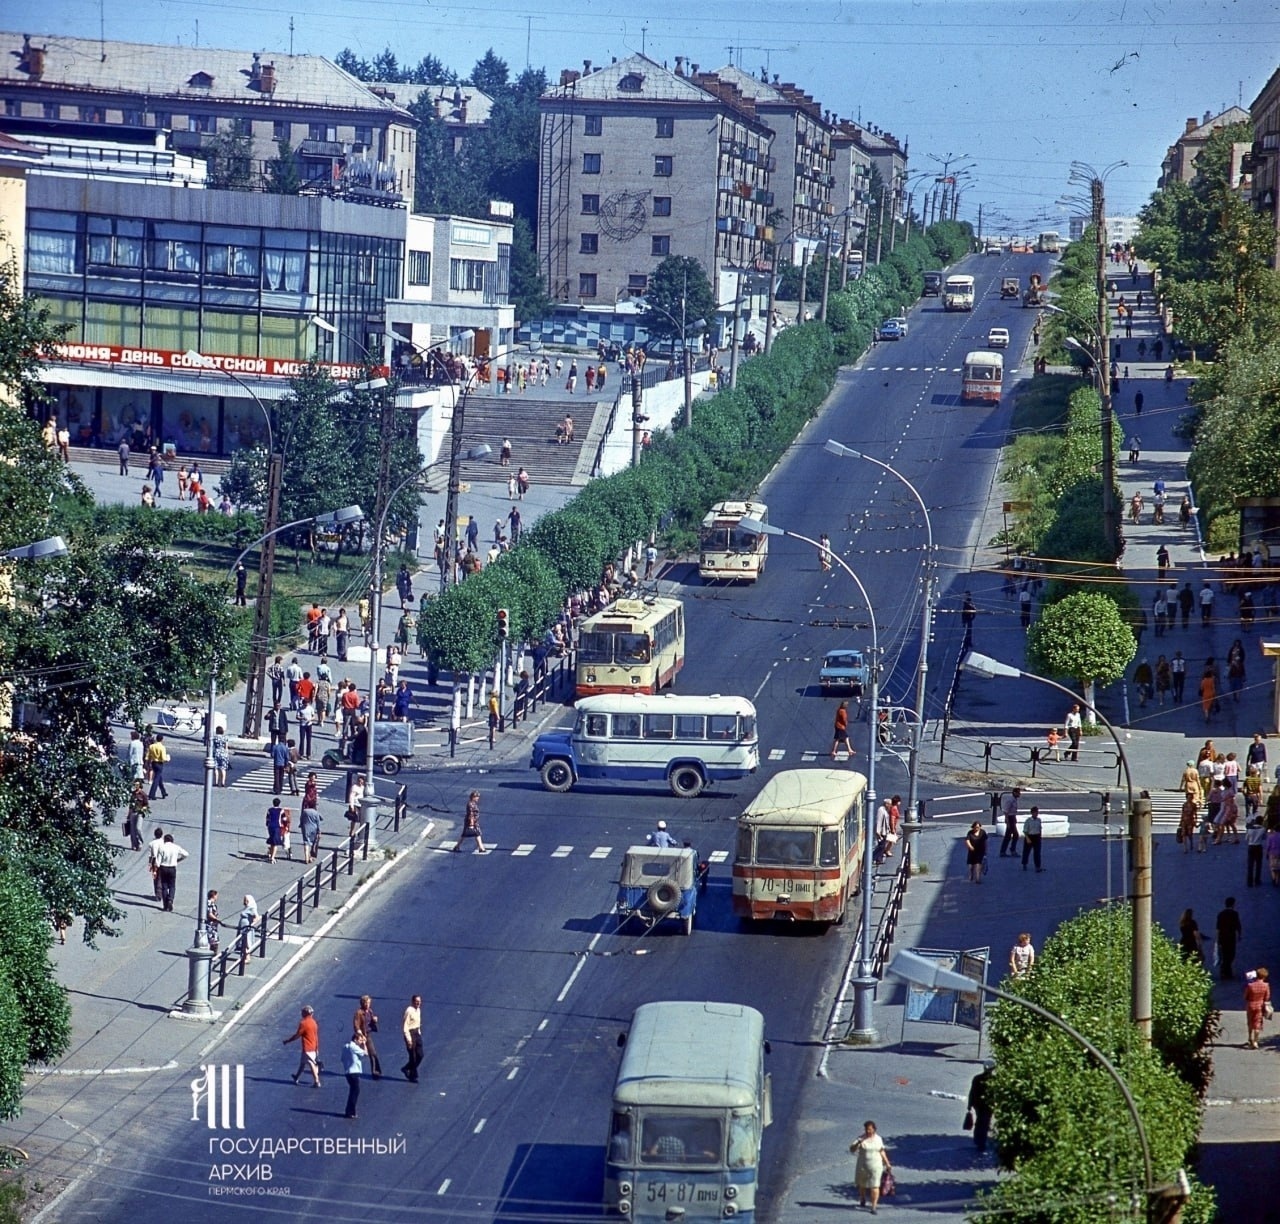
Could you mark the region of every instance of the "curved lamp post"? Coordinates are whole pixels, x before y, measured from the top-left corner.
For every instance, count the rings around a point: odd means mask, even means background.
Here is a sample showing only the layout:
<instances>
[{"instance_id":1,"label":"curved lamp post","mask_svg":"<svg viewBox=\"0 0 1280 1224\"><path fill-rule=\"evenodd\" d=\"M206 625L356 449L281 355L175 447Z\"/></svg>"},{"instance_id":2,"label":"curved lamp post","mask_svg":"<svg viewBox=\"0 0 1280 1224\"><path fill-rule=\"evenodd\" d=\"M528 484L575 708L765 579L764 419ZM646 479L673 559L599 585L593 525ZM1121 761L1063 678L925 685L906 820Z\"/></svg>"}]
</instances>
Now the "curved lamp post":
<instances>
[{"instance_id":1,"label":"curved lamp post","mask_svg":"<svg viewBox=\"0 0 1280 1224\"><path fill-rule=\"evenodd\" d=\"M1136 800L1127 755L1115 728L1096 707L1066 686L1048 678L1004 663L978 652L970 651L961 659L960 667L986 677L1024 678L1050 687L1083 705L1103 726L1114 741L1127 791L1128 833L1130 845L1130 889L1132 936L1131 970L1132 974L1131 1018L1146 1043L1150 1043L1152 1035L1152 878L1151 803L1146 797Z\"/></svg>"},{"instance_id":2,"label":"curved lamp post","mask_svg":"<svg viewBox=\"0 0 1280 1224\"><path fill-rule=\"evenodd\" d=\"M201 836L198 866L198 890L195 931L192 945L188 950L188 993L179 1012L171 1013L181 1018L214 1019L209 996L209 964L213 955L208 946L204 918L207 888L214 766L213 745L216 697L217 664L216 660L210 671L205 723L205 756L201 819ZM230 581L237 567L248 553L281 532L308 524L325 525L341 525L363 519L363 510L357 505L280 525L261 536L241 551L229 568L224 581Z\"/></svg>"},{"instance_id":3,"label":"curved lamp post","mask_svg":"<svg viewBox=\"0 0 1280 1224\"><path fill-rule=\"evenodd\" d=\"M60 534L51 537L7 550L0 557L7 560L34 560L51 559L67 555L69 550Z\"/></svg>"},{"instance_id":4,"label":"curved lamp post","mask_svg":"<svg viewBox=\"0 0 1280 1224\"><path fill-rule=\"evenodd\" d=\"M868 759L861 883L862 905L858 973L854 980L855 994L854 1025L848 1037L861 1044L869 1044L877 1039L872 1016L872 1005L876 983L873 971L871 945L872 901L874 887L875 769L877 750L879 679L880 662L877 625L873 607L865 587L853 570L834 550L826 549L829 554L855 584L867 607L872 633ZM813 538L745 516L741 521L742 528L755 534L783 536L805 542L822 552L823 545Z\"/></svg>"},{"instance_id":5,"label":"curved lamp post","mask_svg":"<svg viewBox=\"0 0 1280 1224\"><path fill-rule=\"evenodd\" d=\"M823 447L827 452L840 457L862 459L877 466L899 480L914 497L921 509L926 531L926 554L916 691L915 718L909 762L909 786L906 821L903 826L908 835L910 859L914 871L919 869L919 834L922 826L918 816L918 766L922 739L928 667L927 657L933 605L934 540L929 510L919 490L903 473L881 460L829 438Z\"/></svg>"}]
</instances>

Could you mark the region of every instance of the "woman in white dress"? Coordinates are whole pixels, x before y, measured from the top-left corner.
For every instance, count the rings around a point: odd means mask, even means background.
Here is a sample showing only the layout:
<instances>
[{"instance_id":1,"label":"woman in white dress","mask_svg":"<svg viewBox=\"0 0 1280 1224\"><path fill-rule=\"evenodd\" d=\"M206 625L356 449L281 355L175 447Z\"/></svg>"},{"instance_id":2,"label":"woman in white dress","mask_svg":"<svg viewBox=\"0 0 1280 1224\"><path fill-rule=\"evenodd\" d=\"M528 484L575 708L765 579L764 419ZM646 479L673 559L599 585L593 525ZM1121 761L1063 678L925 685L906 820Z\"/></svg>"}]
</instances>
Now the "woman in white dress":
<instances>
[{"instance_id":1,"label":"woman in white dress","mask_svg":"<svg viewBox=\"0 0 1280 1224\"><path fill-rule=\"evenodd\" d=\"M859 1207L866 1207L869 1194L871 1213L876 1213L881 1191L881 1183L884 1173L891 1168L884 1142L877 1132L876 1124L869 1120L864 1123L864 1134L850 1145L850 1151L856 1155L855 1180L859 1194Z\"/></svg>"}]
</instances>

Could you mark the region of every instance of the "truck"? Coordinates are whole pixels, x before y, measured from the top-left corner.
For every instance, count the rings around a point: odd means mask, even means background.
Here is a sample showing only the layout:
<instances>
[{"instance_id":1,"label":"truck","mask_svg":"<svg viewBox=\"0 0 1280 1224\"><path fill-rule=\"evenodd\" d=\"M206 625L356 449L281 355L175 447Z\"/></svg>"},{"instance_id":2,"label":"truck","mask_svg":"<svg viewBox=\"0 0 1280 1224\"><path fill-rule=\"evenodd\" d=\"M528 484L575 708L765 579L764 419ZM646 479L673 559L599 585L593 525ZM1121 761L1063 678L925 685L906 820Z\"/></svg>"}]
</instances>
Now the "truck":
<instances>
[{"instance_id":1,"label":"truck","mask_svg":"<svg viewBox=\"0 0 1280 1224\"><path fill-rule=\"evenodd\" d=\"M942 292L942 288L945 275L943 271L928 271L923 274L923 286L922 297L939 297Z\"/></svg>"},{"instance_id":2,"label":"truck","mask_svg":"<svg viewBox=\"0 0 1280 1224\"><path fill-rule=\"evenodd\" d=\"M1001 299L1007 299L1011 298L1015 300L1019 299L1022 294L1020 279L1016 276L1007 276L1002 278L1000 292Z\"/></svg>"},{"instance_id":3,"label":"truck","mask_svg":"<svg viewBox=\"0 0 1280 1224\"><path fill-rule=\"evenodd\" d=\"M1046 301L1046 288L1040 274L1033 273L1029 278L1028 287L1023 297L1023 307L1042 307Z\"/></svg>"}]
</instances>

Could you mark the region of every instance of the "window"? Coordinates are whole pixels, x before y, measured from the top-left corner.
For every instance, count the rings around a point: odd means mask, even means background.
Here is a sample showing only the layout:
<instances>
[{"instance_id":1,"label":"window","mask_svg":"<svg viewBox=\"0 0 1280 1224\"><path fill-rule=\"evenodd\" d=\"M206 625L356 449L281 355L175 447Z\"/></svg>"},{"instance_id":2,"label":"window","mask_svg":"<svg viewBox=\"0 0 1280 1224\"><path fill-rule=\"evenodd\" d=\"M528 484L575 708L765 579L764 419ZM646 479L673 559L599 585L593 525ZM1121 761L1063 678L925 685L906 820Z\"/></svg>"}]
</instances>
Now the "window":
<instances>
[{"instance_id":1,"label":"window","mask_svg":"<svg viewBox=\"0 0 1280 1224\"><path fill-rule=\"evenodd\" d=\"M102 106L88 105L83 105L79 107L79 118L81 122L90 123L101 123L105 122L105 110Z\"/></svg>"},{"instance_id":2,"label":"window","mask_svg":"<svg viewBox=\"0 0 1280 1224\"><path fill-rule=\"evenodd\" d=\"M354 142L367 147L373 144L373 130L371 126L365 125L357 125L354 130Z\"/></svg>"},{"instance_id":3,"label":"window","mask_svg":"<svg viewBox=\"0 0 1280 1224\"><path fill-rule=\"evenodd\" d=\"M653 196L652 201L652 215L655 217L664 217L671 216L672 197Z\"/></svg>"},{"instance_id":4,"label":"window","mask_svg":"<svg viewBox=\"0 0 1280 1224\"><path fill-rule=\"evenodd\" d=\"M252 118L240 116L233 119L232 124L232 130L236 135L247 136L252 136Z\"/></svg>"},{"instance_id":5,"label":"window","mask_svg":"<svg viewBox=\"0 0 1280 1224\"><path fill-rule=\"evenodd\" d=\"M598 136L602 135L602 116L598 114L589 114L584 117L585 127L585 135L590 136Z\"/></svg>"},{"instance_id":6,"label":"window","mask_svg":"<svg viewBox=\"0 0 1280 1224\"><path fill-rule=\"evenodd\" d=\"M668 155L654 156L654 175L658 177L671 177L673 172L673 158Z\"/></svg>"},{"instance_id":7,"label":"window","mask_svg":"<svg viewBox=\"0 0 1280 1224\"><path fill-rule=\"evenodd\" d=\"M8 117L19 117L21 114L21 102L11 99L5 99L5 115Z\"/></svg>"},{"instance_id":8,"label":"window","mask_svg":"<svg viewBox=\"0 0 1280 1224\"><path fill-rule=\"evenodd\" d=\"M188 116L188 132L211 134L216 132L217 128L216 116L207 114L194 114Z\"/></svg>"},{"instance_id":9,"label":"window","mask_svg":"<svg viewBox=\"0 0 1280 1224\"><path fill-rule=\"evenodd\" d=\"M627 290L630 295L642 295L647 292L648 284L648 276L645 274L629 274L628 279Z\"/></svg>"},{"instance_id":10,"label":"window","mask_svg":"<svg viewBox=\"0 0 1280 1224\"><path fill-rule=\"evenodd\" d=\"M628 73L619 80L617 87L620 92L640 92L643 87L643 75L638 73Z\"/></svg>"},{"instance_id":11,"label":"window","mask_svg":"<svg viewBox=\"0 0 1280 1224\"><path fill-rule=\"evenodd\" d=\"M127 125L135 127L140 127L144 126L144 115L142 111L133 109L124 109L122 112L122 122Z\"/></svg>"},{"instance_id":12,"label":"window","mask_svg":"<svg viewBox=\"0 0 1280 1224\"><path fill-rule=\"evenodd\" d=\"M579 296L583 298L594 298L597 294L597 275L593 273L583 273L579 275Z\"/></svg>"},{"instance_id":13,"label":"window","mask_svg":"<svg viewBox=\"0 0 1280 1224\"><path fill-rule=\"evenodd\" d=\"M307 235L303 232L268 230L265 236L265 247L262 263L262 285L264 290L294 294L305 291L307 278Z\"/></svg>"},{"instance_id":14,"label":"window","mask_svg":"<svg viewBox=\"0 0 1280 1224\"><path fill-rule=\"evenodd\" d=\"M598 215L600 210L600 196L597 194L585 194L581 196L582 201L581 212L584 215Z\"/></svg>"},{"instance_id":15,"label":"window","mask_svg":"<svg viewBox=\"0 0 1280 1224\"><path fill-rule=\"evenodd\" d=\"M598 234L594 233L584 233L580 235L580 253L585 254L594 254L598 253Z\"/></svg>"},{"instance_id":16,"label":"window","mask_svg":"<svg viewBox=\"0 0 1280 1224\"><path fill-rule=\"evenodd\" d=\"M337 135L335 126L316 123L311 123L308 129L308 139L317 142L336 142Z\"/></svg>"},{"instance_id":17,"label":"window","mask_svg":"<svg viewBox=\"0 0 1280 1224\"><path fill-rule=\"evenodd\" d=\"M484 272L486 265L484 261L459 259L450 259L450 289L454 291L473 292L482 292L484 287Z\"/></svg>"},{"instance_id":18,"label":"window","mask_svg":"<svg viewBox=\"0 0 1280 1224\"><path fill-rule=\"evenodd\" d=\"M260 274L260 232L255 228L208 226L205 233L204 269L210 276L257 280Z\"/></svg>"},{"instance_id":19,"label":"window","mask_svg":"<svg viewBox=\"0 0 1280 1224\"><path fill-rule=\"evenodd\" d=\"M192 224L154 222L151 227L147 264L148 268L155 271L195 276L200 272L200 226Z\"/></svg>"},{"instance_id":20,"label":"window","mask_svg":"<svg viewBox=\"0 0 1280 1224\"><path fill-rule=\"evenodd\" d=\"M656 137L662 139L674 137L674 119L671 117L660 117L656 118Z\"/></svg>"},{"instance_id":21,"label":"window","mask_svg":"<svg viewBox=\"0 0 1280 1224\"><path fill-rule=\"evenodd\" d=\"M601 173L601 154L597 153L583 153L583 173L595 175Z\"/></svg>"},{"instance_id":22,"label":"window","mask_svg":"<svg viewBox=\"0 0 1280 1224\"><path fill-rule=\"evenodd\" d=\"M89 216L87 220L88 240L88 262L99 269L106 268L141 269L143 262L144 234L144 222L140 220L93 216Z\"/></svg>"},{"instance_id":23,"label":"window","mask_svg":"<svg viewBox=\"0 0 1280 1224\"><path fill-rule=\"evenodd\" d=\"M30 274L53 273L73 274L81 271L78 258L80 247L77 236L77 217L71 214L31 210L28 214L27 241L27 266Z\"/></svg>"},{"instance_id":24,"label":"window","mask_svg":"<svg viewBox=\"0 0 1280 1224\"><path fill-rule=\"evenodd\" d=\"M172 129L172 115L166 111L152 111L150 115L150 122L151 126L157 129Z\"/></svg>"},{"instance_id":25,"label":"window","mask_svg":"<svg viewBox=\"0 0 1280 1224\"><path fill-rule=\"evenodd\" d=\"M60 112L60 106L55 103L51 103L45 102L42 108L44 118L57 120L61 117Z\"/></svg>"},{"instance_id":26,"label":"window","mask_svg":"<svg viewBox=\"0 0 1280 1224\"><path fill-rule=\"evenodd\" d=\"M291 126L288 121L280 120L273 121L273 139L277 141L289 139Z\"/></svg>"},{"instance_id":27,"label":"window","mask_svg":"<svg viewBox=\"0 0 1280 1224\"><path fill-rule=\"evenodd\" d=\"M672 739L674 734L674 716L670 714L651 714L644 717L644 733L646 739Z\"/></svg>"},{"instance_id":28,"label":"window","mask_svg":"<svg viewBox=\"0 0 1280 1224\"><path fill-rule=\"evenodd\" d=\"M655 256L666 256L670 254L670 235L653 235L651 238L651 254Z\"/></svg>"},{"instance_id":29,"label":"window","mask_svg":"<svg viewBox=\"0 0 1280 1224\"><path fill-rule=\"evenodd\" d=\"M618 713L612 715L612 734L615 739L639 739L641 730L641 715L633 713Z\"/></svg>"},{"instance_id":30,"label":"window","mask_svg":"<svg viewBox=\"0 0 1280 1224\"><path fill-rule=\"evenodd\" d=\"M410 250L408 254L408 281L410 285L423 286L430 286L431 260L431 252L427 251Z\"/></svg>"}]
</instances>

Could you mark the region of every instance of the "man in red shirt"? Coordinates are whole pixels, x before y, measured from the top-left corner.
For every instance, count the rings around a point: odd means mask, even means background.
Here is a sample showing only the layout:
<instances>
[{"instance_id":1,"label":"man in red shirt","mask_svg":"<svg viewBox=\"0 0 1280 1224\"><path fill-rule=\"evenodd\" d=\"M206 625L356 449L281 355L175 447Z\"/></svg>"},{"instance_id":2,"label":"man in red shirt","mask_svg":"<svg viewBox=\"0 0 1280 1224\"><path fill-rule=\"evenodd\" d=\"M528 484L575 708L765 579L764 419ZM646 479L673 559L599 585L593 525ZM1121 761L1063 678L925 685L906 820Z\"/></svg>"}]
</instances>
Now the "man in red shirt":
<instances>
[{"instance_id":1,"label":"man in red shirt","mask_svg":"<svg viewBox=\"0 0 1280 1224\"><path fill-rule=\"evenodd\" d=\"M308 704L312 701L316 693L316 687L315 682L311 679L309 671L304 671L303 677L298 683L298 696L301 703Z\"/></svg>"},{"instance_id":2,"label":"man in red shirt","mask_svg":"<svg viewBox=\"0 0 1280 1224\"><path fill-rule=\"evenodd\" d=\"M283 1041L285 1045L299 1039L301 1043L300 1064L291 1077L295 1085L304 1071L310 1071L315 1089L320 1087L319 1039L318 1027L312 1006L304 1005L301 1009L301 1018L294 1034Z\"/></svg>"}]
</instances>

